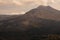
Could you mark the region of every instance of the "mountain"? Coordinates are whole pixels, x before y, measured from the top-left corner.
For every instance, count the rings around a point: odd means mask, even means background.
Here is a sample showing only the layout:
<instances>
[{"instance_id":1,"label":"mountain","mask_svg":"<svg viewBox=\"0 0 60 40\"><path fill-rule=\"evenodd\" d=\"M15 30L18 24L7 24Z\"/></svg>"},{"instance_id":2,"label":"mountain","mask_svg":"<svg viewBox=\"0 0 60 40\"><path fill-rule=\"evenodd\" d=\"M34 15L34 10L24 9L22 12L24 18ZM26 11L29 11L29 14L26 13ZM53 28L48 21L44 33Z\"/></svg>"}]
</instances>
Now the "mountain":
<instances>
[{"instance_id":1,"label":"mountain","mask_svg":"<svg viewBox=\"0 0 60 40\"><path fill-rule=\"evenodd\" d=\"M53 35L55 36L56 34L57 36L60 35L60 18L59 14L60 16L60 11L57 10L52 8L53 7L47 6L40 6L36 8L29 11L25 14L21 16L19 16L6 20L4 20L0 21L0 36L1 38L0 39L3 40L49 40L48 36L52 34ZM60 39L58 36L58 38L56 37L53 38L56 39L54 38L59 39ZM44 38L44 36L45 36L45 37Z\"/></svg>"},{"instance_id":2,"label":"mountain","mask_svg":"<svg viewBox=\"0 0 60 40\"><path fill-rule=\"evenodd\" d=\"M14 18L18 17L16 16L21 16L19 15L0 15L0 21L7 20Z\"/></svg>"},{"instance_id":3,"label":"mountain","mask_svg":"<svg viewBox=\"0 0 60 40\"><path fill-rule=\"evenodd\" d=\"M38 7L34 9L33 9L26 13L28 15L33 16L33 15L40 18L49 19L60 21L60 11L57 10L49 6L42 6L42 5Z\"/></svg>"}]
</instances>

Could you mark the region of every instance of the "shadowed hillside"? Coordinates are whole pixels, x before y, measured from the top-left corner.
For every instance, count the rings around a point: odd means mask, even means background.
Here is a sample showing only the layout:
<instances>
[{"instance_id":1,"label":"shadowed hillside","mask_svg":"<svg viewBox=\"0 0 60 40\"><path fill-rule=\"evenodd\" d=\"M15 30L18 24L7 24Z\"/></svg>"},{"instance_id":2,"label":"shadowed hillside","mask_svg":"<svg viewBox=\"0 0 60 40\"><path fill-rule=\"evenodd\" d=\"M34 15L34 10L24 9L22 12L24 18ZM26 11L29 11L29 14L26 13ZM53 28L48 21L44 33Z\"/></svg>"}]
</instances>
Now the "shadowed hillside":
<instances>
[{"instance_id":1,"label":"shadowed hillside","mask_svg":"<svg viewBox=\"0 0 60 40\"><path fill-rule=\"evenodd\" d=\"M60 16L60 11L54 9L49 6L39 6L39 7L31 10L25 14L21 16L17 16L17 17L6 20L0 21L0 39L3 40L60 40L60 35L59 37L60 33L60 18L59 14Z\"/></svg>"}]
</instances>

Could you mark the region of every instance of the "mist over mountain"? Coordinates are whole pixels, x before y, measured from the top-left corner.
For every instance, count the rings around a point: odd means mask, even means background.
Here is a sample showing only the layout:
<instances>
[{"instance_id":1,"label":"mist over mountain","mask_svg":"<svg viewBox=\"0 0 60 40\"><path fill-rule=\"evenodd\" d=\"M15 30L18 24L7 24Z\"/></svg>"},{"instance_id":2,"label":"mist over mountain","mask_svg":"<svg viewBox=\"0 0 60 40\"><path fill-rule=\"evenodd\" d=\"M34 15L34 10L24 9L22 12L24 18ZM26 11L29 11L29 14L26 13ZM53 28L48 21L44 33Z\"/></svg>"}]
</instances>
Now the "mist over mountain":
<instances>
[{"instance_id":1,"label":"mist over mountain","mask_svg":"<svg viewBox=\"0 0 60 40\"><path fill-rule=\"evenodd\" d=\"M60 16L60 11L57 10L52 8L53 7L47 6L42 6L42 5L38 7L29 11L25 14L21 16L19 16L6 20L4 20L0 21L0 36L1 38L0 39L2 40L6 39L4 40L49 40L47 39L46 39L41 35L57 34L58 35L59 34L60 36L60 18L59 14ZM59 39L60 39L60 38L59 37ZM44 39L43 39L43 38L44 38Z\"/></svg>"}]
</instances>

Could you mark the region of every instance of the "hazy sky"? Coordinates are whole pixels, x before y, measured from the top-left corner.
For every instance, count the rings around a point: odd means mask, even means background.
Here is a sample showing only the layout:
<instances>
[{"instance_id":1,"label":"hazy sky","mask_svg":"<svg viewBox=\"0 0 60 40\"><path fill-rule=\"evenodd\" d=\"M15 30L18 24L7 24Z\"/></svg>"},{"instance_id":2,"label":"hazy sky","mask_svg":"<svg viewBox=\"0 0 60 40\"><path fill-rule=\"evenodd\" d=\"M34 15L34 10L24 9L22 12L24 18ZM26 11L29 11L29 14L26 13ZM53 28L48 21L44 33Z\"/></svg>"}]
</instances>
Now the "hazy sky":
<instances>
[{"instance_id":1,"label":"hazy sky","mask_svg":"<svg viewBox=\"0 0 60 40\"><path fill-rule=\"evenodd\" d=\"M7 15L10 14L8 15L13 14L23 14L28 11L36 7L37 7L42 4L43 5L47 5L48 3L47 4L48 0L0 0L0 14L4 14L2 15L7 14ZM60 3L60 1L58 0L49 0L53 2L53 3L48 4L57 9L60 9L60 6L58 6Z\"/></svg>"}]
</instances>

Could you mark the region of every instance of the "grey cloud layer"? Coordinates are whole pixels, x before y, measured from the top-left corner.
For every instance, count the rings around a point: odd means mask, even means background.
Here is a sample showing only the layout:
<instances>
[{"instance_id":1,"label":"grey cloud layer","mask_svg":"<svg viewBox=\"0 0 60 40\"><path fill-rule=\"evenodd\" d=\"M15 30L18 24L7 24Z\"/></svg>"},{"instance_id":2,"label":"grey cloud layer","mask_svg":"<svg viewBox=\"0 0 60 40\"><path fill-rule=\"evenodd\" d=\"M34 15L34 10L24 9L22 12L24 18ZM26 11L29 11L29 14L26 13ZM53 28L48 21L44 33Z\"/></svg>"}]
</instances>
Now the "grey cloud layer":
<instances>
[{"instance_id":1,"label":"grey cloud layer","mask_svg":"<svg viewBox=\"0 0 60 40\"><path fill-rule=\"evenodd\" d=\"M5 0L0 0L0 14L5 13L9 13L14 12L23 13L32 9L42 4L43 5L47 5L48 3L47 4L48 0ZM54 0L55 2L51 4L51 2L50 3L49 5L57 9L60 9L60 5L58 8L58 6L60 2L60 1L56 0ZM53 1L51 0L50 0L48 1ZM57 5L57 6L56 7L56 5Z\"/></svg>"},{"instance_id":2,"label":"grey cloud layer","mask_svg":"<svg viewBox=\"0 0 60 40\"><path fill-rule=\"evenodd\" d=\"M4 11L9 12L11 12L12 9L12 11L16 10L18 13L18 11L23 12L25 12L33 8L39 6L36 4L35 3L33 0L27 1L29 0L23 1L25 0L0 0L1 4L0 5L0 14L6 12ZM2 10L2 11L1 12L1 10ZM2 12L3 11L5 12Z\"/></svg>"}]
</instances>

